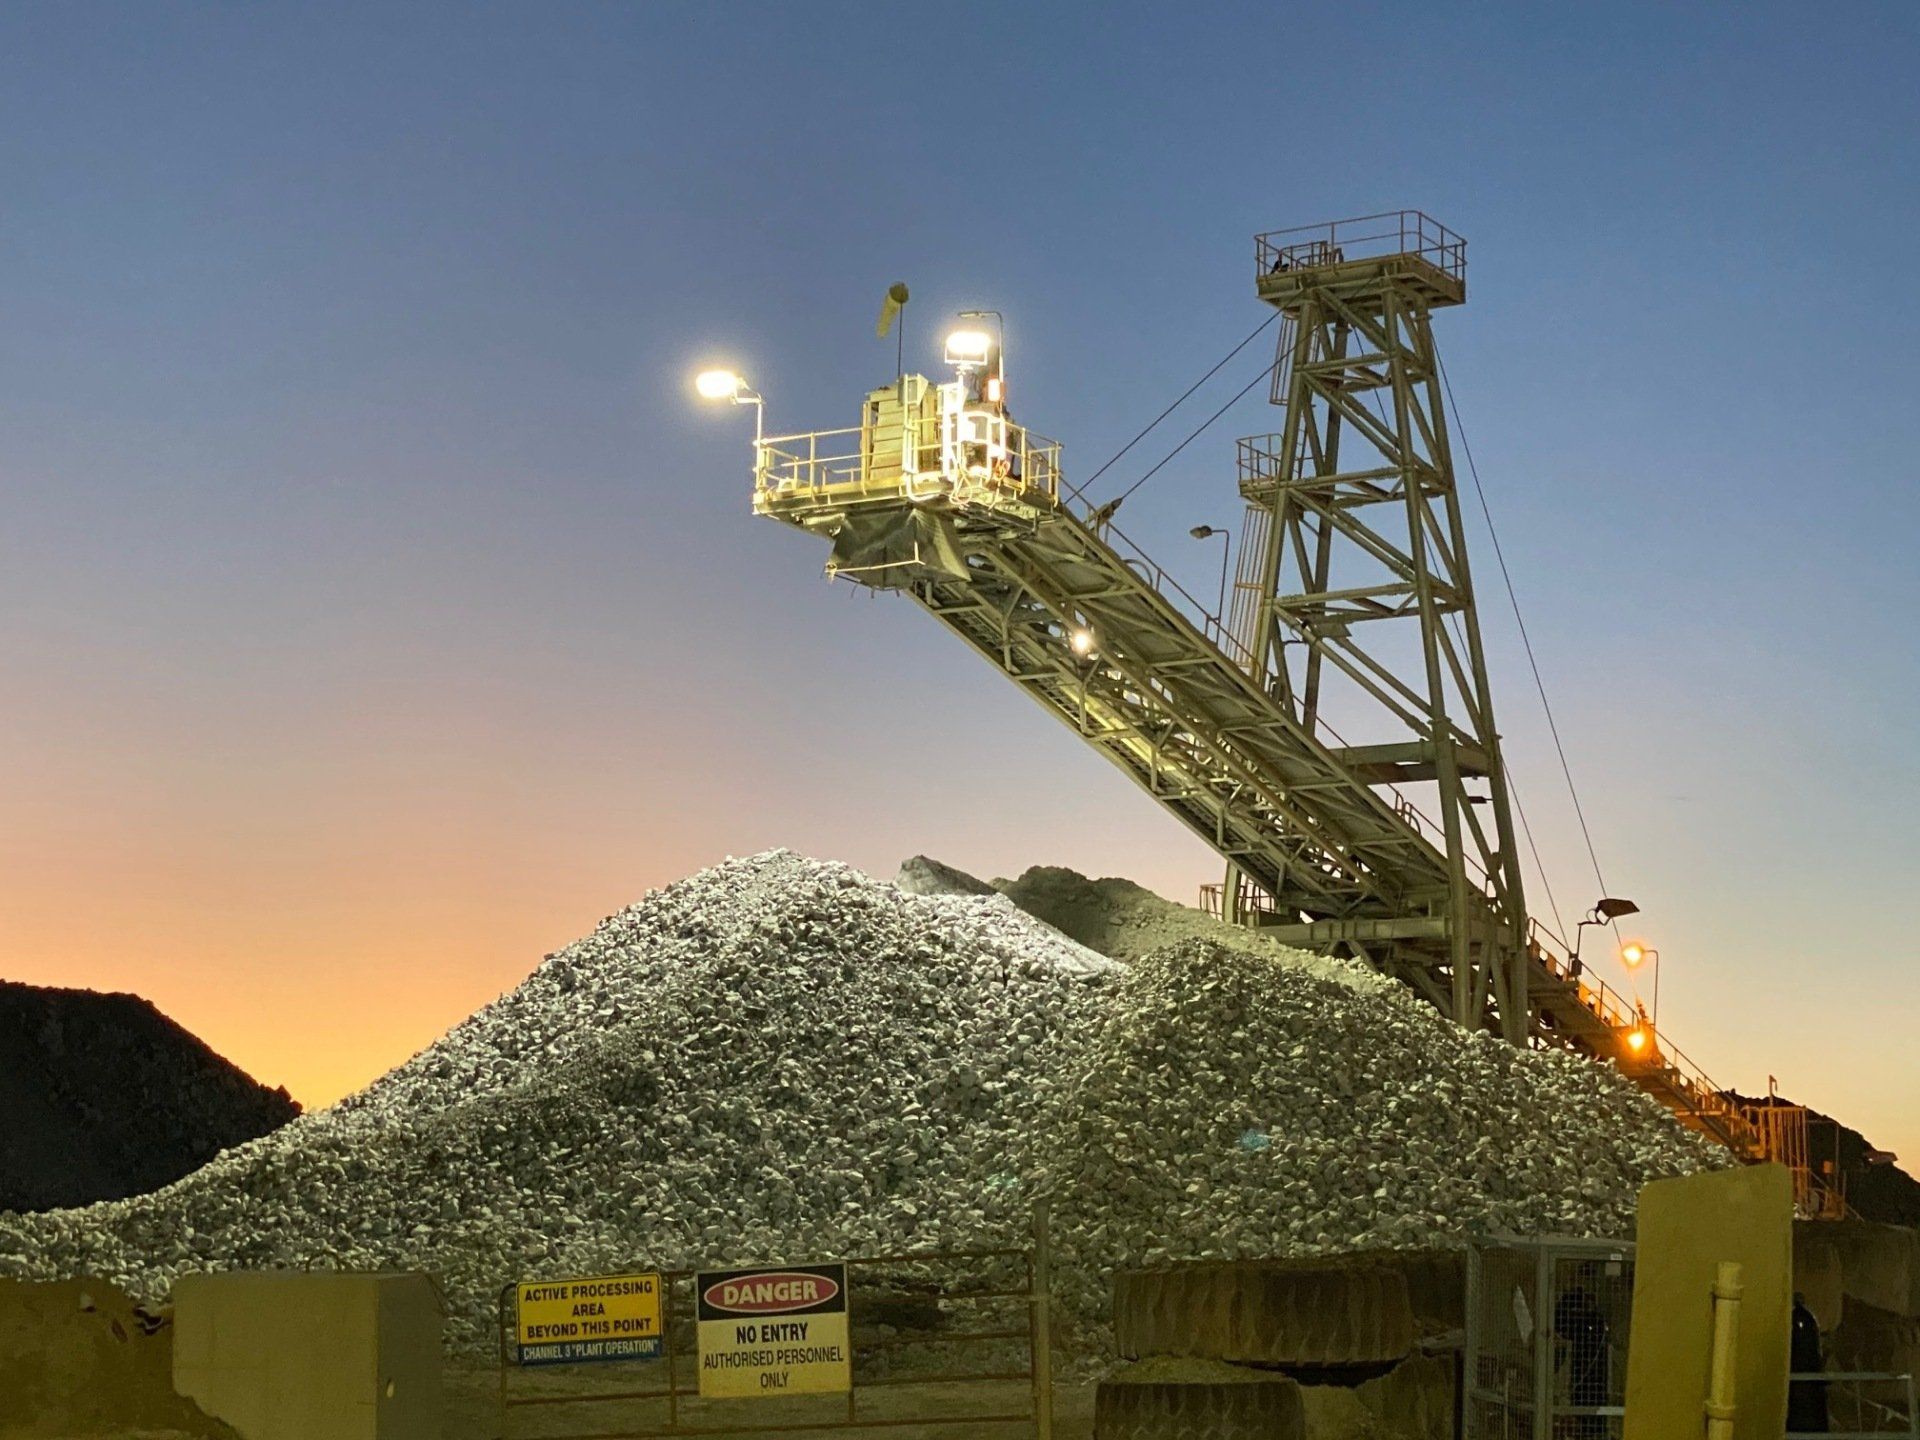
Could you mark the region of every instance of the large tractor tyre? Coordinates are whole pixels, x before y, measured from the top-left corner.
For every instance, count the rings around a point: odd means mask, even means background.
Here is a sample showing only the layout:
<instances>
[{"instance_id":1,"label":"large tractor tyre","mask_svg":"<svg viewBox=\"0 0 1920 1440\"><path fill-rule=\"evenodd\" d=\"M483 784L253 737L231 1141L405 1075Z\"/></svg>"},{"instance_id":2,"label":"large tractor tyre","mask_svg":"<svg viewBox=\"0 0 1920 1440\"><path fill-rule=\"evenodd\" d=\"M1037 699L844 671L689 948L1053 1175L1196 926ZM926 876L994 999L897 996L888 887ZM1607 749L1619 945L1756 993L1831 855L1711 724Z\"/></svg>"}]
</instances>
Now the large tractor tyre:
<instances>
[{"instance_id":1,"label":"large tractor tyre","mask_svg":"<svg viewBox=\"0 0 1920 1440\"><path fill-rule=\"evenodd\" d=\"M1405 1275L1380 1264L1357 1265L1233 1262L1162 1271L1122 1273L1115 1281L1115 1329L1119 1353L1130 1360L1157 1355L1213 1359L1234 1363L1306 1368L1388 1365L1408 1355L1418 1339Z\"/></svg>"},{"instance_id":2,"label":"large tractor tyre","mask_svg":"<svg viewBox=\"0 0 1920 1440\"><path fill-rule=\"evenodd\" d=\"M1306 1440L1304 1410L1298 1384L1278 1377L1257 1382L1207 1384L1102 1382L1096 1391L1094 1440Z\"/></svg>"},{"instance_id":3,"label":"large tractor tyre","mask_svg":"<svg viewBox=\"0 0 1920 1440\"><path fill-rule=\"evenodd\" d=\"M1405 1277L1416 1328L1423 1337L1463 1330L1465 1326L1465 1251L1435 1249L1423 1251L1397 1252L1379 1262L1401 1272Z\"/></svg>"}]
</instances>

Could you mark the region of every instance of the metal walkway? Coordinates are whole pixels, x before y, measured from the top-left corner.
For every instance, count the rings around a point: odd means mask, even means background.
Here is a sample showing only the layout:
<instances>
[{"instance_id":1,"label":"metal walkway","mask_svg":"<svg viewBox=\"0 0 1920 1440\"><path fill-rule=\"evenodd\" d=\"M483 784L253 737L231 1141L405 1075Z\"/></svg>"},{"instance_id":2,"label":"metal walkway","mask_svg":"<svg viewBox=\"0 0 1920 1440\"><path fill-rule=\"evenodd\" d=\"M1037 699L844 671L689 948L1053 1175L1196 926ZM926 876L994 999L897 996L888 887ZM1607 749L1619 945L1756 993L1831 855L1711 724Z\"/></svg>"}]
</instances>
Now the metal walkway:
<instances>
[{"instance_id":1,"label":"metal walkway","mask_svg":"<svg viewBox=\"0 0 1920 1440\"><path fill-rule=\"evenodd\" d=\"M914 438L888 447L869 426L761 441L754 510L836 541L830 573L909 595L1265 891L1310 892L1321 937L1286 927L1288 941L1310 945L1322 938L1394 937L1386 971L1447 1010L1446 859L1418 813L1314 737L1253 683L1242 648L1202 606L1060 481L1057 445L1010 426L1008 475L930 477L898 459L938 452L933 428L908 419ZM1593 977L1575 975L1561 948L1536 926L1529 945L1528 990L1534 1040L1614 1062L1688 1124L1744 1155L1755 1154L1758 1134L1702 1073L1657 1036L1636 1051L1629 1037L1642 1031L1631 1008ZM845 538L862 532L887 538L859 553Z\"/></svg>"}]
</instances>

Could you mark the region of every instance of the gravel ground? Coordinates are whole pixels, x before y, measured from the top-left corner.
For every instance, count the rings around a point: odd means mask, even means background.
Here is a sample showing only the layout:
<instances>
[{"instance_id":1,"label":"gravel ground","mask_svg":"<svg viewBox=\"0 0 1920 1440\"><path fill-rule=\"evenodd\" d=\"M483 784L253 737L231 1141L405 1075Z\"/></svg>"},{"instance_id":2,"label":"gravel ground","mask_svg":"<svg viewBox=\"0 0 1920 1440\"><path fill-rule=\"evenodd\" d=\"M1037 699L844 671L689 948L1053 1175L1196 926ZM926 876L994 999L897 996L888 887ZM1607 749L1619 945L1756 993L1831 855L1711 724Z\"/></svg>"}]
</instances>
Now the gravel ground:
<instances>
[{"instance_id":1,"label":"gravel ground","mask_svg":"<svg viewBox=\"0 0 1920 1440\"><path fill-rule=\"evenodd\" d=\"M231 1151L169 1188L131 1200L36 1215L0 1215L0 1275L34 1278L93 1272L155 1299L181 1271L237 1266L410 1267L441 1276L459 1349L486 1346L494 1294L518 1277L1017 1243L1039 1196L1053 1197L1057 1289L1070 1348L1100 1348L1111 1269L1180 1259L1446 1244L1479 1229L1626 1234L1639 1185L1721 1162L1615 1072L1565 1055L1523 1053L1452 1026L1398 986L1336 961L1189 939L1118 966L993 895L913 895L841 865L775 852L722 864L650 895L542 963L525 982L357 1096Z\"/></svg>"}]
</instances>

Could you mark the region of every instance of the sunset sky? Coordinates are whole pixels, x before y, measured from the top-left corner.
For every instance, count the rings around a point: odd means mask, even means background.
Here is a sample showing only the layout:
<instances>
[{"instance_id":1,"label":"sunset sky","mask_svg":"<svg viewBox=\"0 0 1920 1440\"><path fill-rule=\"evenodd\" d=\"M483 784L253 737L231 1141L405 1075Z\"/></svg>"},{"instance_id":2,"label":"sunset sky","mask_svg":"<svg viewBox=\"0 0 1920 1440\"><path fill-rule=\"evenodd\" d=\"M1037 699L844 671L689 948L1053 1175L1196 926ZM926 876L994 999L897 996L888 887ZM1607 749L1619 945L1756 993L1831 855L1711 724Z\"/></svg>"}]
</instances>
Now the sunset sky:
<instances>
[{"instance_id":1,"label":"sunset sky","mask_svg":"<svg viewBox=\"0 0 1920 1440\"><path fill-rule=\"evenodd\" d=\"M318 1106L404 1059L613 909L724 856L784 845L884 873L921 850L987 875L1047 862L1133 878L1185 901L1218 867L1146 798L908 604L826 584L819 546L749 515L748 415L696 401L692 370L722 360L752 377L774 430L845 426L894 363L872 320L888 282L909 281L908 365L932 370L943 325L968 304L1004 310L1018 411L1086 475L1258 321L1250 236L1263 229L1416 205L1468 236L1470 303L1436 326L1606 875L1662 953L1664 1026L1723 1084L1783 1088L1920 1162L1915 939L1902 919L1920 873L1920 566L1919 13L1910 6L965 5L46 5L0 6L0 976L141 993L256 1075ZM1502 731L1563 914L1598 890L1476 509L1473 542ZM1125 528L1203 594L1219 560L1187 527L1237 523L1231 441L1278 418L1254 396L1128 501ZM1178 424L1105 477L1117 492L1191 427Z\"/></svg>"}]
</instances>

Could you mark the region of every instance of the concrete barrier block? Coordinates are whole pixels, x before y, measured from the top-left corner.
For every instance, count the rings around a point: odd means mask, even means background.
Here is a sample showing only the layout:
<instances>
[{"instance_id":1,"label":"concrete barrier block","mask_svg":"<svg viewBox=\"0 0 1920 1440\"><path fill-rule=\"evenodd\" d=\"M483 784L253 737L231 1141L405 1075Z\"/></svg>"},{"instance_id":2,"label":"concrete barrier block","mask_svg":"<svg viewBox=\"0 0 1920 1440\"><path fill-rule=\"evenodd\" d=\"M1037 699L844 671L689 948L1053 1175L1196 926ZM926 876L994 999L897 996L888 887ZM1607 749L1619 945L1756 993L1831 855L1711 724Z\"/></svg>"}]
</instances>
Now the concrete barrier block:
<instances>
[{"instance_id":1,"label":"concrete barrier block","mask_svg":"<svg viewBox=\"0 0 1920 1440\"><path fill-rule=\"evenodd\" d=\"M438 1440L440 1425L441 1310L438 1292L428 1277L414 1273L239 1272L183 1276L174 1286L174 1387L248 1440Z\"/></svg>"},{"instance_id":2,"label":"concrete barrier block","mask_svg":"<svg viewBox=\"0 0 1920 1440\"><path fill-rule=\"evenodd\" d=\"M1860 1221L1806 1222L1820 1230L1839 1256L1844 1294L1886 1312L1907 1316L1920 1315L1920 1238L1920 1234L1904 1227Z\"/></svg>"},{"instance_id":3,"label":"concrete barrier block","mask_svg":"<svg viewBox=\"0 0 1920 1440\"><path fill-rule=\"evenodd\" d=\"M136 1304L128 1295L103 1280L83 1278L41 1283L0 1279L0 1435L64 1440L75 1435L158 1433L226 1440L232 1432L176 1394L171 1377L172 1327L166 1312Z\"/></svg>"},{"instance_id":4,"label":"concrete barrier block","mask_svg":"<svg viewBox=\"0 0 1920 1440\"><path fill-rule=\"evenodd\" d=\"M1839 1250L1817 1222L1796 1225L1793 1254L1793 1291L1803 1296L1822 1332L1830 1332L1840 1323L1845 1293L1844 1275Z\"/></svg>"}]
</instances>

